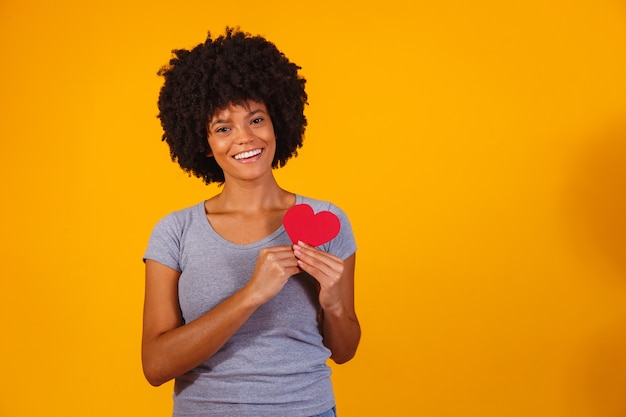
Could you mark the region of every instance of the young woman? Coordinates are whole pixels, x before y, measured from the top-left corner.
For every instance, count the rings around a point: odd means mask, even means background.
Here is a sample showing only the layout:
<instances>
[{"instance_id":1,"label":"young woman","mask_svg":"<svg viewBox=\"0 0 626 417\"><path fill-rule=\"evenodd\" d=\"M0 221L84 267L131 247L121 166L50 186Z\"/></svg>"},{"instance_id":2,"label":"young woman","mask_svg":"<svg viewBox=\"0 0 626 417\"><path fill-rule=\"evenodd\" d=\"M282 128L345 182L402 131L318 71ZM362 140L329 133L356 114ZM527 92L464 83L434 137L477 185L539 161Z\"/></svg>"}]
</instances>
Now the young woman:
<instances>
[{"instance_id":1,"label":"young woman","mask_svg":"<svg viewBox=\"0 0 626 417\"><path fill-rule=\"evenodd\" d=\"M221 192L197 205L166 215L153 229L145 256L146 276L142 357L145 376L155 387L174 378L174 417L335 416L335 404L327 358L343 364L354 356L361 334L354 306L355 243L348 218L336 205L283 190L276 182L272 169L283 166L302 144L306 121L303 111L306 103L305 80L298 75L299 68L266 39L229 28L225 34L213 39L210 34L205 42L190 50L179 50L159 74L166 79L159 95L159 115L171 155L181 168L209 183L221 183ZM340 232L333 240L315 248L302 242L292 243L281 222L287 210L297 204L308 204L316 211L330 211L340 218Z\"/></svg>"}]
</instances>

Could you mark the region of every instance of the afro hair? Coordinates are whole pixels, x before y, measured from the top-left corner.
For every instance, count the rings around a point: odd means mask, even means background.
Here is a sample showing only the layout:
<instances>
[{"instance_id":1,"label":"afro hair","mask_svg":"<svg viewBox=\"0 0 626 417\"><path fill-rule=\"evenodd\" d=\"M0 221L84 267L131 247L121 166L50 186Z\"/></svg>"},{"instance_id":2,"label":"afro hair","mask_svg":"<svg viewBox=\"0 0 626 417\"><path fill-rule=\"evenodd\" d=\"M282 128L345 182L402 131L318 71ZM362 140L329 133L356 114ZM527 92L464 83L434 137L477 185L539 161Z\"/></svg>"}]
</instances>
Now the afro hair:
<instances>
[{"instance_id":1,"label":"afro hair","mask_svg":"<svg viewBox=\"0 0 626 417\"><path fill-rule=\"evenodd\" d=\"M260 36L253 36L240 30L227 27L225 33L214 39L208 34L206 41L189 50L183 49L174 50L168 65L161 68L157 75L164 76L164 83L160 91L158 102L159 118L164 131L162 139L168 143L172 160L177 162L183 170L200 178L207 184L215 182L222 184L225 180L223 171L212 157L207 156L210 150L208 140L207 123L216 110L227 107L230 103L241 104L248 100L264 103L271 117L277 142L275 155L272 164L273 168L284 166L288 159L297 155L297 149L301 147L307 122L304 113L307 97L304 78L298 75L299 66L291 62L270 42Z\"/></svg>"}]
</instances>

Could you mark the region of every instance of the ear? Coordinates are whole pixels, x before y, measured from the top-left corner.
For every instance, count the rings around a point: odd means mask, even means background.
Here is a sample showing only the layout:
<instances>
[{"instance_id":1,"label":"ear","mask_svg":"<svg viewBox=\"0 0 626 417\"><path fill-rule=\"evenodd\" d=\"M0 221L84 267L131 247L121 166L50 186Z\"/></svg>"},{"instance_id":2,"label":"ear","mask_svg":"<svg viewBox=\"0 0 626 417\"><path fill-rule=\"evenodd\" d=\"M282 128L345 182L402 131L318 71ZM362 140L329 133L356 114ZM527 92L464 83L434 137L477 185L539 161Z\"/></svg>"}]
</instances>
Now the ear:
<instances>
[{"instance_id":1,"label":"ear","mask_svg":"<svg viewBox=\"0 0 626 417\"><path fill-rule=\"evenodd\" d=\"M213 153L212 150L209 149L205 154L206 157L211 158L215 155Z\"/></svg>"}]
</instances>

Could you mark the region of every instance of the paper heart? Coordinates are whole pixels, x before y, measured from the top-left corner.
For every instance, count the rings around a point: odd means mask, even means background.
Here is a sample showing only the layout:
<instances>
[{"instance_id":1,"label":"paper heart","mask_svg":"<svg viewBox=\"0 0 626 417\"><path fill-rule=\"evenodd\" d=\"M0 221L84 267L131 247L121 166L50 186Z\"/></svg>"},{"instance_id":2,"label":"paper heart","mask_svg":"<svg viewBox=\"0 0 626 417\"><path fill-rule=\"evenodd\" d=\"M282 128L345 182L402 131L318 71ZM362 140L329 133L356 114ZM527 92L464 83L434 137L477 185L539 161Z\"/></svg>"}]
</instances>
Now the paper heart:
<instances>
[{"instance_id":1,"label":"paper heart","mask_svg":"<svg viewBox=\"0 0 626 417\"><path fill-rule=\"evenodd\" d=\"M321 211L315 214L311 206L307 204L298 204L291 207L286 213L283 218L283 224L287 233L294 244L300 241L312 246L316 247L328 242L338 235L340 228L340 222L338 217L329 211Z\"/></svg>"}]
</instances>

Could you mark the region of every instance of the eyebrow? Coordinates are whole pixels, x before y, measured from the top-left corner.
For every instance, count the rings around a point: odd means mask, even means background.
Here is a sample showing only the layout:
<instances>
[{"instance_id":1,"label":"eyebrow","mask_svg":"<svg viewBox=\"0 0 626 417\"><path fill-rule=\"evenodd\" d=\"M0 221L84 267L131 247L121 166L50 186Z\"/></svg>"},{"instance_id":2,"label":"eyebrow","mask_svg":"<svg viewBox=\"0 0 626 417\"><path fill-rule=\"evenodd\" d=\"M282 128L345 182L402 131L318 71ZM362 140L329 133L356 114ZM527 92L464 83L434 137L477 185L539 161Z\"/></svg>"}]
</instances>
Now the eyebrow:
<instances>
[{"instance_id":1,"label":"eyebrow","mask_svg":"<svg viewBox=\"0 0 626 417\"><path fill-rule=\"evenodd\" d=\"M227 123L230 121L227 119L218 119L214 121L210 121L208 125L212 126L216 124ZM261 109L257 109L250 112L245 117L249 118L257 114L257 113L261 113L265 114L267 113L263 110Z\"/></svg>"}]
</instances>

